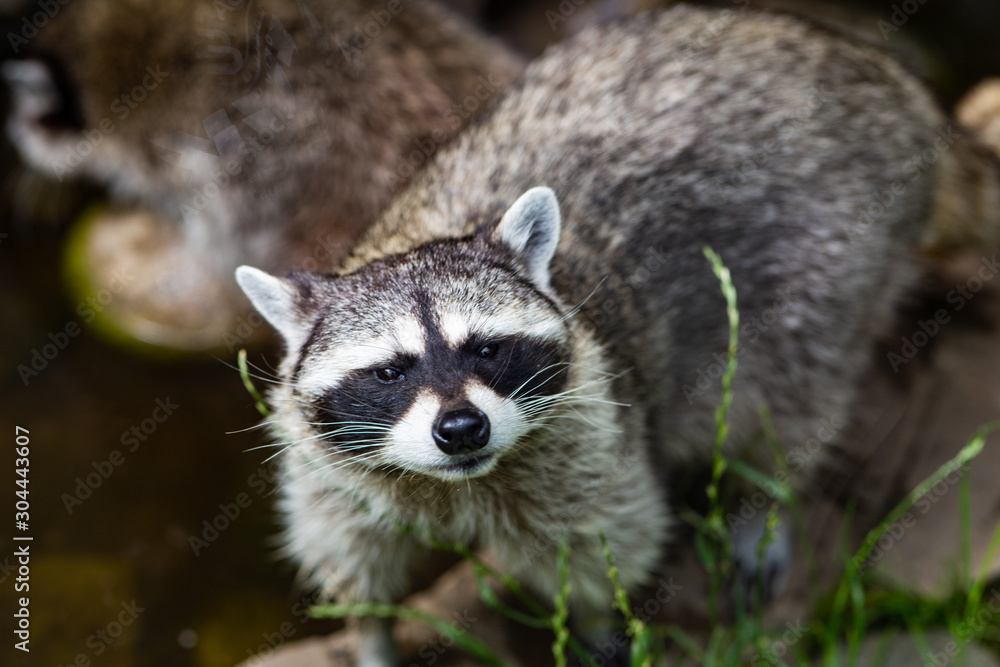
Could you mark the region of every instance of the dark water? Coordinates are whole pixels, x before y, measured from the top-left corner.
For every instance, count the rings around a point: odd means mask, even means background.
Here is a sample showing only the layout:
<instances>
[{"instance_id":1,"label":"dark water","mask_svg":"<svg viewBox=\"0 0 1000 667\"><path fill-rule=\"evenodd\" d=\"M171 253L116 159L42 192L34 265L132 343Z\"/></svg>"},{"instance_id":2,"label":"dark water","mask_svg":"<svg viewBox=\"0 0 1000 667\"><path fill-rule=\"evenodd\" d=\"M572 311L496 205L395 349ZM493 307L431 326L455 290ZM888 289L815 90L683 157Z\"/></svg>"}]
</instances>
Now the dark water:
<instances>
[{"instance_id":1,"label":"dark water","mask_svg":"<svg viewBox=\"0 0 1000 667\"><path fill-rule=\"evenodd\" d=\"M269 538L273 533L271 469L263 451L245 451L266 441L259 430L228 434L255 425L260 418L235 371L213 357L159 361L137 358L107 345L85 329L74 337L66 333L81 319L60 282L60 239L12 237L0 241L0 307L5 316L0 352L4 370L0 411L5 446L2 466L5 490L3 542L14 534L33 536L30 548L31 657L12 653L9 631L4 633L2 664L65 665L88 659L95 665L231 665L260 647L331 627L317 622L304 622L289 569L274 560ZM30 439L29 530L22 532L13 527L15 425L28 429ZM28 375L35 350L53 357L36 375ZM5 601L16 580L16 573L0 568ZM11 564L13 547L5 547L0 556L0 567ZM2 627L11 623L5 602Z\"/></svg>"},{"instance_id":2,"label":"dark water","mask_svg":"<svg viewBox=\"0 0 1000 667\"><path fill-rule=\"evenodd\" d=\"M328 624L305 620L290 568L274 559L270 539L275 530L266 451L247 451L267 441L259 430L248 430L260 420L232 365L236 357L141 357L108 343L83 326L79 299L70 296L63 281L61 255L72 207L45 222L11 214L13 156L8 145L0 145L0 215L0 415L0 630L0 664L201 667L231 665L273 645L334 628ZM984 73L1000 74L1000 2L928 0L912 18L910 36L931 37L934 55L930 72L945 99L952 99ZM30 444L28 529L20 532L15 525L15 430L27 428ZM13 649L16 598L30 596L30 655ZM29 592L15 593L18 576L15 549L30 544ZM521 18L502 17L506 31L537 17L544 9L521 2ZM257 353L255 361L278 360L276 351ZM869 3L888 16L894 3ZM12 542L14 535L33 537L31 542Z\"/></svg>"}]
</instances>

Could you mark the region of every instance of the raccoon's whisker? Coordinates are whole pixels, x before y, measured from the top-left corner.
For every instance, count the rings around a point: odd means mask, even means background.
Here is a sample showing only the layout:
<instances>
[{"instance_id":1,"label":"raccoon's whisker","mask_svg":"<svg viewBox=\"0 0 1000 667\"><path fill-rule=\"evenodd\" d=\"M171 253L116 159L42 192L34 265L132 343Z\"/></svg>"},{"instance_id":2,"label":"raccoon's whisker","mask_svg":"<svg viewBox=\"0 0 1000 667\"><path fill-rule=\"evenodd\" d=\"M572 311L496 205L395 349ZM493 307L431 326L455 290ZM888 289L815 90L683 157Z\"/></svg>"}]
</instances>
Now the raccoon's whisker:
<instances>
[{"instance_id":1,"label":"raccoon's whisker","mask_svg":"<svg viewBox=\"0 0 1000 667\"><path fill-rule=\"evenodd\" d=\"M575 316L591 298L593 298L602 285L607 281L608 276L604 276L595 286L591 292L580 302L568 312L561 317L561 321L567 321Z\"/></svg>"},{"instance_id":2,"label":"raccoon's whisker","mask_svg":"<svg viewBox=\"0 0 1000 667\"><path fill-rule=\"evenodd\" d=\"M344 426L325 431L326 435L334 436L349 433L355 433L376 432L383 433L391 431L390 427L386 425L364 424L358 424L360 425ZM320 422L321 423L307 423L310 425L322 428L325 428L331 425Z\"/></svg>"},{"instance_id":3,"label":"raccoon's whisker","mask_svg":"<svg viewBox=\"0 0 1000 667\"><path fill-rule=\"evenodd\" d=\"M283 449L265 460L265 462L270 460L292 446L313 440L321 440L326 439L331 435L327 433L318 433L293 441L288 441L263 445L248 449L247 452L252 451L276 447L280 447ZM371 442L376 443L381 442L378 440L370 439ZM360 440L351 442L362 442Z\"/></svg>"},{"instance_id":4,"label":"raccoon's whisker","mask_svg":"<svg viewBox=\"0 0 1000 667\"><path fill-rule=\"evenodd\" d=\"M293 383L283 381L277 376L269 377L265 375L247 372L247 376L266 384L273 385L287 386L294 388L297 386ZM238 367L215 355L210 355L217 361L229 368L239 373L241 371ZM248 365L266 374L266 372L253 365L248 363Z\"/></svg>"},{"instance_id":5,"label":"raccoon's whisker","mask_svg":"<svg viewBox=\"0 0 1000 667\"><path fill-rule=\"evenodd\" d=\"M328 475L334 473L343 468L364 462L369 457L365 456L360 456L340 462L334 465L319 467L305 474L305 478L311 477L315 475ZM351 497L356 497L357 485L350 492Z\"/></svg>"},{"instance_id":6,"label":"raccoon's whisker","mask_svg":"<svg viewBox=\"0 0 1000 667\"><path fill-rule=\"evenodd\" d=\"M265 463L270 461L289 449L294 446L310 440L320 440L323 438L323 434L316 434L296 441L280 443L276 443L269 445L260 446L246 451L252 451L258 449L276 447L282 448L264 460Z\"/></svg>"},{"instance_id":7,"label":"raccoon's whisker","mask_svg":"<svg viewBox=\"0 0 1000 667\"><path fill-rule=\"evenodd\" d=\"M503 374L506 370L511 360L512 354L508 354L504 362L504 363L487 385L491 389L493 389L497 381L501 378Z\"/></svg>"},{"instance_id":8,"label":"raccoon's whisker","mask_svg":"<svg viewBox=\"0 0 1000 667\"><path fill-rule=\"evenodd\" d=\"M571 408L572 414L558 414L548 415L546 421L559 419L581 421L596 429L607 432L617 433L621 430L617 428L610 428L594 421L589 417L579 412L578 410ZM538 423L538 422L529 417L529 422Z\"/></svg>"},{"instance_id":9,"label":"raccoon's whisker","mask_svg":"<svg viewBox=\"0 0 1000 667\"><path fill-rule=\"evenodd\" d=\"M332 442L336 449L342 451L349 451L357 449L367 448L384 444L383 439L367 438L360 439L343 442Z\"/></svg>"},{"instance_id":10,"label":"raccoon's whisker","mask_svg":"<svg viewBox=\"0 0 1000 667\"><path fill-rule=\"evenodd\" d=\"M298 423L312 426L329 427L333 426L340 427L352 427L356 426L361 427L383 428L388 429L389 425L382 422L376 422L352 419L345 421L323 421L319 422L301 421Z\"/></svg>"},{"instance_id":11,"label":"raccoon's whisker","mask_svg":"<svg viewBox=\"0 0 1000 667\"><path fill-rule=\"evenodd\" d=\"M291 441L272 443L258 446L244 450L244 453L278 447L286 448L311 440L318 438L320 436L312 435L295 441Z\"/></svg>"},{"instance_id":12,"label":"raccoon's whisker","mask_svg":"<svg viewBox=\"0 0 1000 667\"><path fill-rule=\"evenodd\" d=\"M364 401L359 396L344 392L343 395L355 402L359 405L370 409L378 413L386 414L390 419L394 419L394 415L386 409L375 405L372 405ZM333 415L352 417L357 417L362 415L356 415L349 413L327 409L326 412Z\"/></svg>"},{"instance_id":13,"label":"raccoon's whisker","mask_svg":"<svg viewBox=\"0 0 1000 667\"><path fill-rule=\"evenodd\" d=\"M605 384L605 380L595 380L554 394L531 397L524 399L513 398L519 407L525 408L529 408L534 405L555 401L562 399L573 400L581 400L585 398L594 401L600 400L609 404L616 405L623 407L627 407L629 405L606 399L598 399L595 394L574 396L575 393L583 390L591 386Z\"/></svg>"},{"instance_id":14,"label":"raccoon's whisker","mask_svg":"<svg viewBox=\"0 0 1000 667\"><path fill-rule=\"evenodd\" d=\"M619 407L629 407L629 404L627 404L604 398L599 395L582 395L578 396L564 396L544 397L549 400L536 399L530 402L526 401L518 405L525 412L547 409L555 405L572 405L582 403L594 403Z\"/></svg>"},{"instance_id":15,"label":"raccoon's whisker","mask_svg":"<svg viewBox=\"0 0 1000 667\"><path fill-rule=\"evenodd\" d=\"M265 368L252 362L248 357L247 362L248 367L257 371L262 375L266 377L270 377L277 381L282 379L280 372L272 368Z\"/></svg>"},{"instance_id":16,"label":"raccoon's whisker","mask_svg":"<svg viewBox=\"0 0 1000 667\"><path fill-rule=\"evenodd\" d=\"M328 464L316 467L310 474L321 472L329 472L343 467L347 465L365 460L379 455L377 451L367 451L359 454L355 454L344 458L337 458ZM326 457L322 457L320 460L327 458L334 458L332 453ZM315 459L312 463L316 463Z\"/></svg>"},{"instance_id":17,"label":"raccoon's whisker","mask_svg":"<svg viewBox=\"0 0 1000 667\"><path fill-rule=\"evenodd\" d=\"M519 397L519 393L523 389L540 374L547 371L555 368L559 366L568 366L568 362L556 362L558 363L551 364L537 371L514 390L511 394L511 399L515 400Z\"/></svg>"},{"instance_id":18,"label":"raccoon's whisker","mask_svg":"<svg viewBox=\"0 0 1000 667\"><path fill-rule=\"evenodd\" d=\"M230 431L225 432L226 435L231 435L248 432L253 430L260 429L278 424L275 420L264 420L254 425L241 429Z\"/></svg>"}]
</instances>

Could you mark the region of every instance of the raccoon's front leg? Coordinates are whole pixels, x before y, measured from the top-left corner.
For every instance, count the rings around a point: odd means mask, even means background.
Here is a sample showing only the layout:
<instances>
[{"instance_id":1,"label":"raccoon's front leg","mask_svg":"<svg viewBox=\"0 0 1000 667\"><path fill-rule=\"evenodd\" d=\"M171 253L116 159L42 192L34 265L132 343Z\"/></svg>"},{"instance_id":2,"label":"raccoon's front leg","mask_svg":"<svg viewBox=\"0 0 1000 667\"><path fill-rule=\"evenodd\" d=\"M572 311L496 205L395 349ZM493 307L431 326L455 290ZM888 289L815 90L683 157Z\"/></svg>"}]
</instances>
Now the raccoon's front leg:
<instances>
[{"instance_id":1,"label":"raccoon's front leg","mask_svg":"<svg viewBox=\"0 0 1000 667\"><path fill-rule=\"evenodd\" d=\"M383 523L377 527L362 531L337 531L341 546L336 555L331 557L331 563L336 569L335 588L325 591L343 603L366 603L397 604L410 593L413 570L425 560L427 549L409 535L403 534ZM358 620L359 647L357 667L396 667L400 661L393 634L393 620L364 616Z\"/></svg>"},{"instance_id":2,"label":"raccoon's front leg","mask_svg":"<svg viewBox=\"0 0 1000 667\"><path fill-rule=\"evenodd\" d=\"M651 476L637 473L624 484L601 496L601 502L582 511L578 522L570 528L569 540L570 619L574 631L584 642L589 652L609 665L627 664L629 642L615 641L625 636L620 631L620 618L613 609L614 589L600 536L605 536L621 582L627 591L635 591L649 580L659 561L667 542L670 518L665 504L652 486ZM542 528L537 536L517 540L518 544L509 545L517 551L503 553L497 548L497 557L510 567L514 575L549 601L560 591L559 550L552 533ZM625 488L631 488L633 492L624 498ZM552 525L564 523L556 520Z\"/></svg>"},{"instance_id":3,"label":"raccoon's front leg","mask_svg":"<svg viewBox=\"0 0 1000 667\"><path fill-rule=\"evenodd\" d=\"M394 623L392 619L370 618L365 618L360 620L358 624L359 644L357 667L396 667L399 663L399 657L393 633Z\"/></svg>"},{"instance_id":4,"label":"raccoon's front leg","mask_svg":"<svg viewBox=\"0 0 1000 667\"><path fill-rule=\"evenodd\" d=\"M282 504L288 523L286 531L286 549L300 564L312 583L321 589L324 598L355 604L371 603L396 604L411 592L413 573L425 561L428 549L414 537L397 529L393 522L371 508L362 509L341 494L329 491L321 494L296 494L304 484L285 485L286 496ZM395 667L399 660L392 632L393 622L368 616L359 620L357 626L360 636L358 667Z\"/></svg>"},{"instance_id":5,"label":"raccoon's front leg","mask_svg":"<svg viewBox=\"0 0 1000 667\"><path fill-rule=\"evenodd\" d=\"M614 589L608 574L609 567L599 539L591 535L584 535L570 540L569 578L571 589L569 602L570 614L570 626L574 634L581 639L589 654L606 665L615 667L628 665L629 645L620 630L620 619L613 609ZM533 567L535 574L531 583L547 600L553 600L561 585L558 569L558 547L552 546ZM634 588L644 582L653 563L638 563L627 557L614 559L620 573L624 571L624 586Z\"/></svg>"}]
</instances>

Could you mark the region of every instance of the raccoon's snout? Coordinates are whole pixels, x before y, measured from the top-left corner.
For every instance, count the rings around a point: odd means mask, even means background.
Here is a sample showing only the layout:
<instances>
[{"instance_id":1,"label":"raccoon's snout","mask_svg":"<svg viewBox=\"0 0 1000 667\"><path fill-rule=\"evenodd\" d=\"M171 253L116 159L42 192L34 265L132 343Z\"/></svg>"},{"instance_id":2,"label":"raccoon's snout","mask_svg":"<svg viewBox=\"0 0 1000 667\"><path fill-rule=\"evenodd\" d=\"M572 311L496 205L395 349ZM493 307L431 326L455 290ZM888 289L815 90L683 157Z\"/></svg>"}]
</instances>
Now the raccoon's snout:
<instances>
[{"instance_id":1,"label":"raccoon's snout","mask_svg":"<svg viewBox=\"0 0 1000 667\"><path fill-rule=\"evenodd\" d=\"M442 413L435 422L432 429L432 436L439 449L446 454L452 455L479 450L488 443L490 435L490 425L489 420L483 412L475 408L463 408Z\"/></svg>"}]
</instances>

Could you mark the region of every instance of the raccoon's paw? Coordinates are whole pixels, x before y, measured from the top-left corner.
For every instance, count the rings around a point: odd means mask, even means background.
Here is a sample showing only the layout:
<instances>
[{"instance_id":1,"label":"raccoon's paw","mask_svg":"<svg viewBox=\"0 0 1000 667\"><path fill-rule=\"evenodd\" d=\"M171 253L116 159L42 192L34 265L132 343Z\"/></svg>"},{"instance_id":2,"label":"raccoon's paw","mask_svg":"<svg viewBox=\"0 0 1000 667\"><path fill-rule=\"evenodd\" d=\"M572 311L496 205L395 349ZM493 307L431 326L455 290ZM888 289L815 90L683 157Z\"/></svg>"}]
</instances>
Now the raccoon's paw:
<instances>
[{"instance_id":1,"label":"raccoon's paw","mask_svg":"<svg viewBox=\"0 0 1000 667\"><path fill-rule=\"evenodd\" d=\"M356 667L397 667L400 663L398 651L392 632L392 621L385 619L365 619L359 627L360 637L358 656Z\"/></svg>"},{"instance_id":2,"label":"raccoon's paw","mask_svg":"<svg viewBox=\"0 0 1000 667\"><path fill-rule=\"evenodd\" d=\"M735 527L733 531L733 556L735 569L730 587L730 594L734 606L741 606L746 610L753 610L758 604L765 605L780 596L787 586L793 563L793 535L789 517L780 511L778 515L779 521L772 534L769 542L761 552L760 542L766 536L767 512L759 512L746 523Z\"/></svg>"}]
</instances>

